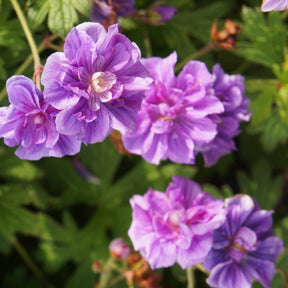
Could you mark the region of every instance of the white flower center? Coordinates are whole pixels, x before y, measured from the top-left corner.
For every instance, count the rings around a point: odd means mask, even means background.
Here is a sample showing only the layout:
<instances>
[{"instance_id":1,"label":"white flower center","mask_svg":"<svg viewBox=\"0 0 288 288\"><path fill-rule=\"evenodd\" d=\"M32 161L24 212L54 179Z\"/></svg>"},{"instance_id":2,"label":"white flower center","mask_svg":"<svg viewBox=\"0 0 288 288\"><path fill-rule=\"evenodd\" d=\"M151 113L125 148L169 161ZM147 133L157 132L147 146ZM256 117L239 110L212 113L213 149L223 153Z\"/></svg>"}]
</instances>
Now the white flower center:
<instances>
[{"instance_id":1,"label":"white flower center","mask_svg":"<svg viewBox=\"0 0 288 288\"><path fill-rule=\"evenodd\" d=\"M35 115L34 118L34 123L37 124L42 124L45 120L45 116L43 114L39 113Z\"/></svg>"},{"instance_id":2,"label":"white flower center","mask_svg":"<svg viewBox=\"0 0 288 288\"><path fill-rule=\"evenodd\" d=\"M172 229L173 228L178 228L182 218L182 212L179 210L174 210L174 212L173 210L169 216L169 223Z\"/></svg>"},{"instance_id":3,"label":"white flower center","mask_svg":"<svg viewBox=\"0 0 288 288\"><path fill-rule=\"evenodd\" d=\"M97 72L93 74L91 78L91 85L93 89L96 93L102 93L110 90L115 83L117 82L117 78L113 73L107 72Z\"/></svg>"}]
</instances>

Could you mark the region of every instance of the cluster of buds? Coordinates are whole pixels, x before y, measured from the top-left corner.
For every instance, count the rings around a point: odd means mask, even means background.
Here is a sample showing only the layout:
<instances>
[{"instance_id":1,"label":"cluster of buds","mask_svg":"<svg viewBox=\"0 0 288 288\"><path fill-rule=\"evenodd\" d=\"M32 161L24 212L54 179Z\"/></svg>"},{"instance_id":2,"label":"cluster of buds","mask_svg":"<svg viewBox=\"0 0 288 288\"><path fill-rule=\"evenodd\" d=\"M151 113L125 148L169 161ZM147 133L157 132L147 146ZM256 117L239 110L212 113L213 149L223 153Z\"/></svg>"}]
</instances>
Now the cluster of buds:
<instances>
[{"instance_id":1,"label":"cluster of buds","mask_svg":"<svg viewBox=\"0 0 288 288\"><path fill-rule=\"evenodd\" d=\"M237 40L237 36L240 32L241 31L241 27L239 25L229 19L225 21L225 24L222 30L218 31L218 24L217 20L215 20L212 26L210 34L211 41L214 45L215 47L220 48L226 50L230 50L235 49L237 48L236 44Z\"/></svg>"},{"instance_id":2,"label":"cluster of buds","mask_svg":"<svg viewBox=\"0 0 288 288\"><path fill-rule=\"evenodd\" d=\"M136 282L139 287L144 288L160 288L162 287L160 283L162 279L162 275L156 273L152 271L148 263L142 256L135 252L132 252L129 256L127 260L128 266L130 269L125 273L127 284L131 286L132 282Z\"/></svg>"},{"instance_id":3,"label":"cluster of buds","mask_svg":"<svg viewBox=\"0 0 288 288\"><path fill-rule=\"evenodd\" d=\"M146 260L136 252L132 251L129 245L121 238L116 238L110 243L109 247L110 257L105 264L98 260L94 261L92 265L92 271L100 276L98 282L95 286L95 288L104 288L110 285L115 284L119 281L126 281L128 287L134 287L135 282L139 288L162 288L161 284L162 276L152 271L151 268Z\"/></svg>"}]
</instances>

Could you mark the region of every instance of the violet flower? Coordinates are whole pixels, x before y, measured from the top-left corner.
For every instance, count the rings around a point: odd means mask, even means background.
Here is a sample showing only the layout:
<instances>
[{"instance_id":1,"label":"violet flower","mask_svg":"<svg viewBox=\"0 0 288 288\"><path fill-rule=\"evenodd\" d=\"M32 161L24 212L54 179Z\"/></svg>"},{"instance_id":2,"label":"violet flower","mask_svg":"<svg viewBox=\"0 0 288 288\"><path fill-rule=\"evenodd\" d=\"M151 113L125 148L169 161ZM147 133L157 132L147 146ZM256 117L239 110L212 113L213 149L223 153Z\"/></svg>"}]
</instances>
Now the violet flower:
<instances>
[{"instance_id":1,"label":"violet flower","mask_svg":"<svg viewBox=\"0 0 288 288\"><path fill-rule=\"evenodd\" d=\"M20 145L15 153L20 159L37 160L43 157L51 156L56 157L61 157L65 155L74 155L80 151L81 142L74 136L66 136L62 135L56 130L55 119L58 111L43 100L43 95L32 81L24 76L13 76L7 80L6 86L9 100L12 105L0 108L0 137L4 137L4 143L10 147Z\"/></svg>"},{"instance_id":2,"label":"violet flower","mask_svg":"<svg viewBox=\"0 0 288 288\"><path fill-rule=\"evenodd\" d=\"M261 11L264 12L273 11L271 10L280 11L288 9L288 1L286 0L263 0L261 7Z\"/></svg>"},{"instance_id":3,"label":"violet flower","mask_svg":"<svg viewBox=\"0 0 288 288\"><path fill-rule=\"evenodd\" d=\"M137 127L135 133L125 133L122 138L125 148L131 153L140 155L147 161L154 164L159 164L160 160L170 159L171 161L179 163L194 164L195 160L195 145L199 145L211 142L217 134L217 125L210 119L209 115L223 112L224 108L220 100L214 96L212 86L213 82L213 78L207 69L204 63L197 61L189 61L177 77L175 77L174 68L177 56L175 52L163 59L155 57L142 60L144 64L154 81L147 92L139 113L137 119Z\"/></svg>"},{"instance_id":4,"label":"violet flower","mask_svg":"<svg viewBox=\"0 0 288 288\"><path fill-rule=\"evenodd\" d=\"M225 215L223 207L223 201L216 199L206 192L201 191L200 185L191 180L182 177L174 176L165 193L155 191L150 188L144 196L135 195L129 200L133 210L132 219L132 223L129 229L128 234L134 246L135 250L139 251L142 255L149 263L152 269L171 266L176 262L184 269L190 266L198 264L204 260L212 246L213 240L213 230L219 227L225 220Z\"/></svg>"},{"instance_id":5,"label":"violet flower","mask_svg":"<svg viewBox=\"0 0 288 288\"><path fill-rule=\"evenodd\" d=\"M72 29L65 39L64 52L54 53L48 57L42 76L42 82L44 86L44 97L52 106L62 111L56 117L57 130L63 135L75 135L86 144L90 143L101 142L115 129L121 132L133 131L136 126L135 121L144 95L144 91L151 81L144 67L140 62L140 52L138 47L118 31L117 25L110 26L107 33L100 23L83 23Z\"/></svg>"},{"instance_id":6,"label":"violet flower","mask_svg":"<svg viewBox=\"0 0 288 288\"><path fill-rule=\"evenodd\" d=\"M210 143L199 145L196 149L202 152L206 166L211 166L215 164L221 156L229 153L233 150L237 150L233 138L240 133L239 127L240 121L249 121L251 113L247 113L250 101L245 95L244 78L240 75L231 75L225 74L219 64L218 64L213 67L213 75L215 79L213 84L214 94L222 103L224 107L224 112L219 114L211 115L210 119L214 121L217 125L217 135Z\"/></svg>"},{"instance_id":7,"label":"violet flower","mask_svg":"<svg viewBox=\"0 0 288 288\"><path fill-rule=\"evenodd\" d=\"M92 6L92 10L90 16L90 17L93 22L97 22L102 24L103 26L107 27L112 24L118 23L118 16L126 17L127 15L133 11L134 3L135 5L135 0L94 0Z\"/></svg>"},{"instance_id":8,"label":"violet flower","mask_svg":"<svg viewBox=\"0 0 288 288\"><path fill-rule=\"evenodd\" d=\"M255 201L248 195L239 195L226 199L225 204L227 215L226 221L221 227L214 231L214 242L212 250L209 253L203 265L206 270L211 271L207 282L211 287L220 288L228 288L232 287L239 288L251 288L253 279L260 283L266 288L270 287L270 283L275 273L275 262L278 256L283 250L283 244L281 240L275 236L272 230L272 211L260 210Z\"/></svg>"}]
</instances>

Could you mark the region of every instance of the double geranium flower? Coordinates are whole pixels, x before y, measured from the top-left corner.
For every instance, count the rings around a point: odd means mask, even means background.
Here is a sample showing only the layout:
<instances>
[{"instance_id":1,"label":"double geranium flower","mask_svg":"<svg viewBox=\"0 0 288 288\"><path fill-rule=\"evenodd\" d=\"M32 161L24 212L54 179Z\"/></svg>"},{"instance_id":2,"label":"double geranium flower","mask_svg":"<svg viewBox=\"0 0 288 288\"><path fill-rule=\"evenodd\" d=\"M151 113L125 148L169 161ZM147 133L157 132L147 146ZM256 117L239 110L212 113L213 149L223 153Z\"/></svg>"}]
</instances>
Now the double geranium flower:
<instances>
[{"instance_id":1,"label":"double geranium flower","mask_svg":"<svg viewBox=\"0 0 288 288\"><path fill-rule=\"evenodd\" d=\"M137 120L136 132L124 134L123 139L124 146L129 152L140 155L147 161L154 164L159 164L160 160L169 159L173 162L191 164L195 164L195 155L200 152L203 154L206 166L210 166L216 163L221 156L235 149L233 138L240 133L239 126L241 120L249 121L250 116L247 112L249 101L244 95L244 79L239 75L232 76L225 74L219 65L215 66L211 75L204 63L197 61L189 61L178 75L174 75L174 66L177 59L176 52L163 59L154 57L142 60L153 81L145 95Z\"/></svg>"},{"instance_id":2,"label":"double geranium flower","mask_svg":"<svg viewBox=\"0 0 288 288\"><path fill-rule=\"evenodd\" d=\"M103 141L114 128L122 133L132 131L135 127L136 116L144 96L144 91L151 81L144 67L140 62L140 52L137 46L126 37L118 32L117 25L110 25L108 33L100 23L82 23L75 28L67 35L64 47L64 52L53 53L47 60L42 77L42 82L44 86L44 98L55 108L62 111L56 116L56 127L61 134L68 135L77 135L85 144Z\"/></svg>"}]
</instances>

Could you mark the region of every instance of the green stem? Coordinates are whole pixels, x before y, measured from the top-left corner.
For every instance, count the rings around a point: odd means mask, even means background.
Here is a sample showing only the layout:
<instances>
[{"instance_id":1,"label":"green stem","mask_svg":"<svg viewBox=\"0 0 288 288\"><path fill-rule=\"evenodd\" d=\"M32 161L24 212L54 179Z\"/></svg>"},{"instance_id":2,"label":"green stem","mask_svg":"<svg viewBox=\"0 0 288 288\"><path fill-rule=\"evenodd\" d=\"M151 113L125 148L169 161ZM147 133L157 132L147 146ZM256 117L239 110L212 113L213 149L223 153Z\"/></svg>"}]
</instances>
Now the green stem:
<instances>
[{"instance_id":1,"label":"green stem","mask_svg":"<svg viewBox=\"0 0 288 288\"><path fill-rule=\"evenodd\" d=\"M47 38L43 40L43 42L38 46L37 51L39 55L43 51L47 48L51 48L50 46L50 42L54 41L55 39L59 37L59 35L58 34L54 34L51 36L49 36L49 41L47 41ZM18 75L23 73L29 66L33 60L33 56L31 53L16 71L15 71L14 75ZM0 94L0 102L3 100L7 93L6 90L5 86L1 91Z\"/></svg>"},{"instance_id":2,"label":"green stem","mask_svg":"<svg viewBox=\"0 0 288 288\"><path fill-rule=\"evenodd\" d=\"M181 62L175 66L175 73L179 72L185 65L186 64L191 60L198 58L204 54L205 54L215 48L216 47L212 44L214 43L209 43L201 49L195 53L189 56Z\"/></svg>"},{"instance_id":3,"label":"green stem","mask_svg":"<svg viewBox=\"0 0 288 288\"><path fill-rule=\"evenodd\" d=\"M34 62L34 67L38 67L41 65L40 58L37 48L30 30L26 20L17 0L10 0L12 4L20 22L28 42L33 56ZM39 72L36 76L36 84L39 89L40 91L41 89L40 76Z\"/></svg>"},{"instance_id":4,"label":"green stem","mask_svg":"<svg viewBox=\"0 0 288 288\"><path fill-rule=\"evenodd\" d=\"M207 275L209 275L209 272L205 269L204 268L201 264L196 264L198 265L193 266L202 272Z\"/></svg>"},{"instance_id":5,"label":"green stem","mask_svg":"<svg viewBox=\"0 0 288 288\"><path fill-rule=\"evenodd\" d=\"M147 58L152 57L153 53L152 54L152 49L150 40L149 35L147 29L147 28L144 24L143 29L143 43L145 51L145 57Z\"/></svg>"},{"instance_id":6,"label":"green stem","mask_svg":"<svg viewBox=\"0 0 288 288\"><path fill-rule=\"evenodd\" d=\"M33 261L23 246L18 242L14 242L13 245L16 250L21 257L25 263L27 265L37 278L41 279L45 284L46 282L47 287L52 287L47 282L43 273L37 266Z\"/></svg>"},{"instance_id":7,"label":"green stem","mask_svg":"<svg viewBox=\"0 0 288 288\"><path fill-rule=\"evenodd\" d=\"M194 286L195 283L194 280L194 269L191 265L191 267L189 267L186 269L187 275L187 288L194 288L195 284Z\"/></svg>"}]
</instances>

